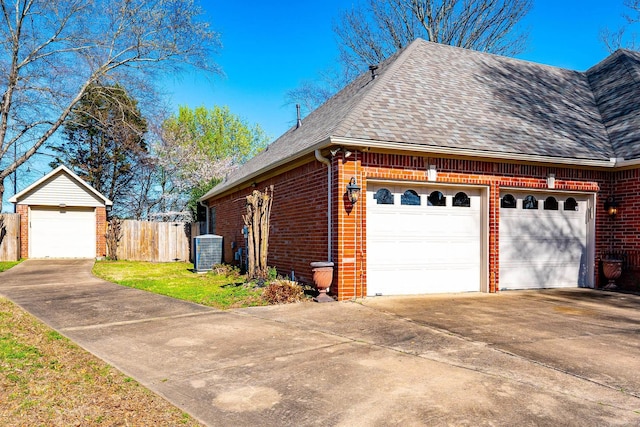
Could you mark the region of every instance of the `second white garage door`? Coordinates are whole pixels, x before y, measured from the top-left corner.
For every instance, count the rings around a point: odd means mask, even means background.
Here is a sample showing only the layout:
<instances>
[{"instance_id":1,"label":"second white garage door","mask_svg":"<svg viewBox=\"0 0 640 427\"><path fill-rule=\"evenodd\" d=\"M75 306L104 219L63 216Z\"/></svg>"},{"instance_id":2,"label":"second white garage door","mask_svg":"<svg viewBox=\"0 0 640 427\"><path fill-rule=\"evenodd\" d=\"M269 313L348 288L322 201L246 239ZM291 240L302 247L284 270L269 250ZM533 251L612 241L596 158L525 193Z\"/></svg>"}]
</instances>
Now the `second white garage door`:
<instances>
[{"instance_id":1,"label":"second white garage door","mask_svg":"<svg viewBox=\"0 0 640 427\"><path fill-rule=\"evenodd\" d=\"M481 193L479 189L446 187L422 187L410 185L370 184L367 193L367 295L394 295L474 291L480 291L481 275Z\"/></svg>"},{"instance_id":2,"label":"second white garage door","mask_svg":"<svg viewBox=\"0 0 640 427\"><path fill-rule=\"evenodd\" d=\"M30 213L29 244L30 258L94 258L96 254L96 217L94 208L32 207Z\"/></svg>"},{"instance_id":3,"label":"second white garage door","mask_svg":"<svg viewBox=\"0 0 640 427\"><path fill-rule=\"evenodd\" d=\"M506 191L501 194L500 219L500 266L499 289L525 289L591 286L589 278L590 253L588 244L589 198L585 195L530 193Z\"/></svg>"}]
</instances>

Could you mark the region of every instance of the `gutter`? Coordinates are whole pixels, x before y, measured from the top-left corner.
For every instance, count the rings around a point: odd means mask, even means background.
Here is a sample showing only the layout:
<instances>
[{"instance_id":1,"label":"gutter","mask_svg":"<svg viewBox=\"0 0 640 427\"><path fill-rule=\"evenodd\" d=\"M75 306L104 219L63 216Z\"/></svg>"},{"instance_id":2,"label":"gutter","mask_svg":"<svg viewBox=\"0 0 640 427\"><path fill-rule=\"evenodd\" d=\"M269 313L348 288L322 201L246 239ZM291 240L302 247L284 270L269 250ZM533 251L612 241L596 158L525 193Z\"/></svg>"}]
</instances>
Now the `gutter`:
<instances>
[{"instance_id":1,"label":"gutter","mask_svg":"<svg viewBox=\"0 0 640 427\"><path fill-rule=\"evenodd\" d=\"M213 230L209 230L210 219L209 218L209 206L205 204L200 200L196 203L204 208L205 208L206 215L205 217L207 234L213 234Z\"/></svg>"},{"instance_id":2,"label":"gutter","mask_svg":"<svg viewBox=\"0 0 640 427\"><path fill-rule=\"evenodd\" d=\"M548 156L513 153L504 153L492 151L453 148L429 145L413 144L402 142L380 141L339 137L330 137L330 144L342 145L356 148L396 150L419 152L437 155L451 155L463 157L477 157L489 160L503 160L556 164L609 168L613 168L624 165L620 163L620 159L612 158L604 160L567 158Z\"/></svg>"}]
</instances>

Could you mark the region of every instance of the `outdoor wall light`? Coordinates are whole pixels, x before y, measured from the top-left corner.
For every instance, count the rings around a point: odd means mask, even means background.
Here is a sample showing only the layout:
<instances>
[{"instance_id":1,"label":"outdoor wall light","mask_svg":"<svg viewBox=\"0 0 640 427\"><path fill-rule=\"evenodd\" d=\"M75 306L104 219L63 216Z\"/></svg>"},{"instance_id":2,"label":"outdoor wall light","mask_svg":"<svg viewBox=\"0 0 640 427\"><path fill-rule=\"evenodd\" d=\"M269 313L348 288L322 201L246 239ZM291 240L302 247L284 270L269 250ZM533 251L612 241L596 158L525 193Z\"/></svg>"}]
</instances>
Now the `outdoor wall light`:
<instances>
[{"instance_id":1,"label":"outdoor wall light","mask_svg":"<svg viewBox=\"0 0 640 427\"><path fill-rule=\"evenodd\" d=\"M360 194L361 188L357 185L355 177L352 177L346 187L347 193L347 195L351 203L354 204L358 201Z\"/></svg>"},{"instance_id":2,"label":"outdoor wall light","mask_svg":"<svg viewBox=\"0 0 640 427\"><path fill-rule=\"evenodd\" d=\"M619 205L618 203L613 196L609 196L606 200L604 204L604 208L606 212L611 218L615 218L617 214L618 209Z\"/></svg>"}]
</instances>

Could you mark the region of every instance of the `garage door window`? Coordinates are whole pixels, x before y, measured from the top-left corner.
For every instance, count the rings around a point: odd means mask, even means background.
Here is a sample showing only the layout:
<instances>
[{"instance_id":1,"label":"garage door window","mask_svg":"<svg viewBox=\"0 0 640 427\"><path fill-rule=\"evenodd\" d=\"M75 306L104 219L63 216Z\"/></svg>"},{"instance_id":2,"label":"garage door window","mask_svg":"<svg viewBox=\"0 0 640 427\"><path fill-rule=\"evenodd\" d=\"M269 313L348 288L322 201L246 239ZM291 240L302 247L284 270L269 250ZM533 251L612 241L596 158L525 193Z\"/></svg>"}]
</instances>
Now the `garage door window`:
<instances>
[{"instance_id":1,"label":"garage door window","mask_svg":"<svg viewBox=\"0 0 640 427\"><path fill-rule=\"evenodd\" d=\"M428 206L446 206L446 197L439 191L433 191L428 197Z\"/></svg>"},{"instance_id":2,"label":"garage door window","mask_svg":"<svg viewBox=\"0 0 640 427\"><path fill-rule=\"evenodd\" d=\"M514 196L510 194L505 194L502 199L501 202L501 207L504 208L516 208L516 200Z\"/></svg>"},{"instance_id":3,"label":"garage door window","mask_svg":"<svg viewBox=\"0 0 640 427\"><path fill-rule=\"evenodd\" d=\"M564 210L567 211L576 211L578 210L578 206L577 202L574 198L570 197L564 203Z\"/></svg>"},{"instance_id":4,"label":"garage door window","mask_svg":"<svg viewBox=\"0 0 640 427\"><path fill-rule=\"evenodd\" d=\"M558 203L555 197L550 196L545 199L544 204L543 206L544 210L558 210Z\"/></svg>"},{"instance_id":5,"label":"garage door window","mask_svg":"<svg viewBox=\"0 0 640 427\"><path fill-rule=\"evenodd\" d=\"M420 197L417 193L416 191L412 190L406 190L402 196L401 194L401 205L410 205L419 206L420 204Z\"/></svg>"},{"instance_id":6,"label":"garage door window","mask_svg":"<svg viewBox=\"0 0 640 427\"><path fill-rule=\"evenodd\" d=\"M522 209L538 209L538 203L537 199L533 196L531 195L527 195L523 200L523 204Z\"/></svg>"},{"instance_id":7,"label":"garage door window","mask_svg":"<svg viewBox=\"0 0 640 427\"><path fill-rule=\"evenodd\" d=\"M375 193L374 197L376 200L378 205L379 204L386 204L393 205L394 203L394 199L393 195L390 190L389 190L385 188L381 188Z\"/></svg>"},{"instance_id":8,"label":"garage door window","mask_svg":"<svg viewBox=\"0 0 640 427\"><path fill-rule=\"evenodd\" d=\"M453 201L453 206L456 207L470 207L471 203L471 201L469 197L466 193L462 192L459 192L454 196Z\"/></svg>"}]
</instances>

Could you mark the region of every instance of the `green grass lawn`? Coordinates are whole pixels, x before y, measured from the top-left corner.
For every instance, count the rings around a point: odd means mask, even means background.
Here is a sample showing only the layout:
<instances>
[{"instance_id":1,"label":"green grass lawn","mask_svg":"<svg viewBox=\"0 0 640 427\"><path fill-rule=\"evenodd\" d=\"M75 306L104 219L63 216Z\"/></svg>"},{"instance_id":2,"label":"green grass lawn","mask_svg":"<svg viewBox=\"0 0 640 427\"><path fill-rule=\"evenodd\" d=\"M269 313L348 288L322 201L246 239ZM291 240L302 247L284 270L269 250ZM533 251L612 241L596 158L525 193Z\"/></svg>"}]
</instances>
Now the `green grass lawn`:
<instances>
[{"instance_id":1,"label":"green grass lawn","mask_svg":"<svg viewBox=\"0 0 640 427\"><path fill-rule=\"evenodd\" d=\"M235 275L222 275L209 272L203 274L192 272L193 264L180 262L172 263L155 263L131 261L100 261L95 263L93 272L96 276L108 281L135 288L222 309L262 305L266 304L261 297L262 289L256 289L250 285L246 285L244 277Z\"/></svg>"},{"instance_id":2,"label":"green grass lawn","mask_svg":"<svg viewBox=\"0 0 640 427\"><path fill-rule=\"evenodd\" d=\"M4 262L0 262L0 272L1 272L5 271L21 262L22 261L6 261Z\"/></svg>"}]
</instances>

